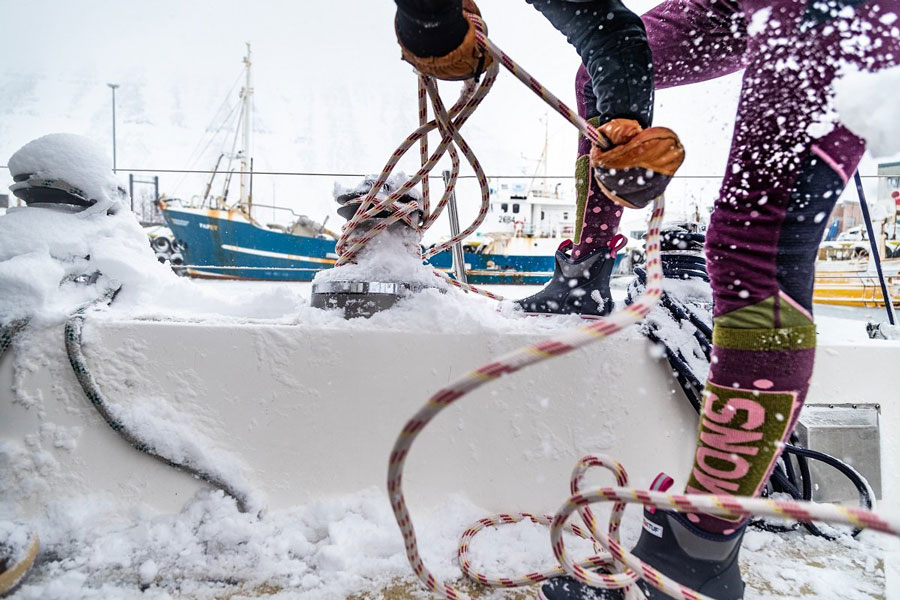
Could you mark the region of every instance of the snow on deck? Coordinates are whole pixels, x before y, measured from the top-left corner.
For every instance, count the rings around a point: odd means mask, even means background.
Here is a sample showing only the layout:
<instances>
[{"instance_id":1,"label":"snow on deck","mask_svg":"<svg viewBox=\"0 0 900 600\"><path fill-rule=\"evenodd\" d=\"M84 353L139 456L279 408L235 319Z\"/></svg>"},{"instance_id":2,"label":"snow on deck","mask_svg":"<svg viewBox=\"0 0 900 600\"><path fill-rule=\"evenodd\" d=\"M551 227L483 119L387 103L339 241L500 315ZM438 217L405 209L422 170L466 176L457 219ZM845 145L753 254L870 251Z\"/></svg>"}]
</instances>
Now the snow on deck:
<instances>
[{"instance_id":1,"label":"snow on deck","mask_svg":"<svg viewBox=\"0 0 900 600\"><path fill-rule=\"evenodd\" d=\"M408 599L428 597L412 576L404 554L403 543L386 498L374 489L323 500L256 518L237 512L234 502L218 493L201 493L178 514L162 516L135 505L127 518L109 518L108 506L86 499L72 499L52 508L48 517L39 523L43 549L36 569L14 598L18 600L127 599L156 600L180 598L203 600L258 597L285 600L364 598ZM866 534L860 541L845 537L833 543L797 532L784 535L751 530L745 538L741 564L748 585L745 600L812 598L823 600L885 599L885 577L882 557L884 538ZM482 532L472 544L470 555L477 569L493 575L519 575L553 564L547 531L528 522ZM457 580L461 576L455 561L457 537L471 522L487 514L458 495L431 510L415 513L424 559L439 577ZM627 511L623 539L630 543L637 539L639 519L636 506ZM478 590L483 598L525 598L534 592ZM585 557L591 548L583 542L572 545L576 554ZM474 589L471 583L459 582L462 587Z\"/></svg>"},{"instance_id":2,"label":"snow on deck","mask_svg":"<svg viewBox=\"0 0 900 600\"><path fill-rule=\"evenodd\" d=\"M272 510L259 519L238 512L233 501L218 492L198 491L178 513L162 514L142 503L119 505L108 495L64 494L28 522L40 535L42 548L35 571L13 599L123 598L127 599L272 597L282 599L372 597L420 598L405 558L402 541L385 496L373 487L353 493L310 499L288 509ZM217 324L265 323L355 333L363 331L548 335L582 323L577 317L525 318L505 306L457 291L427 290L370 319L346 321L336 313L308 307L309 284L202 282L179 279L157 263L137 225L120 216L59 214L19 208L0 219L0 281L10 293L0 303L0 316L7 318L33 317L33 326L57 336L60 323L72 309L112 283L123 283L123 291L110 309L89 316L94 323L139 320ZM844 599L885 597L884 538L866 535L859 541L848 538L827 542L796 533L786 535L752 532L747 537L743 562L749 585L747 599L805 597ZM28 486L41 484L32 474L54 467L54 453L78 450L80 430L47 422L24 440L28 462L18 462L19 440L0 439L0 477L5 483L0 509L0 520L19 520L16 494L28 495ZM427 510L412 508L426 561L440 577L459 578L454 556L458 536L466 526L486 513L458 494ZM491 574L523 573L551 563L547 532L524 523L499 532L485 532L473 545L474 560ZM11 401L28 410L40 410L42 400L17 386L29 372L66 367L49 364L41 348L16 349L13 384ZM822 338L837 341L865 341L864 313L831 311L819 319ZM122 374L115 387L127 393L130 369L127 353L95 367L101 372ZM106 277L94 286L59 285L60 278L99 268ZM625 540L635 540L639 519L633 507L625 524ZM531 294L536 288L492 288L516 298ZM68 409L77 416L78 392L74 392ZM637 339L640 334L632 328L616 339ZM216 348L204 348L208 360L215 360ZM625 291L617 284L615 298L620 304ZM390 365L399 357L375 357ZM104 455L113 468L117 455ZM516 592L495 594L514 598Z\"/></svg>"},{"instance_id":3,"label":"snow on deck","mask_svg":"<svg viewBox=\"0 0 900 600\"><path fill-rule=\"evenodd\" d=\"M144 504L118 505L107 495L76 495L46 506L46 514L29 522L39 533L43 547L36 568L14 599L171 599L270 598L282 600L380 598L402 600L426 597L406 561L402 540L385 495L374 487L302 502L289 509L273 510L258 518L237 512L234 501L218 492L199 491L180 512L164 515ZM248 306L251 299L278 297L291 309L273 319L225 314L192 315L179 305L146 304L129 318L216 323L265 322L360 332L367 330L489 331L545 335L580 322L577 318L547 319L523 318L498 310L494 303L456 293L428 292L370 320L345 321L334 313L313 311L305 306L310 284L184 281L203 299L227 298L229 303L206 306ZM876 534L830 542L797 532L782 535L752 530L746 537L741 564L748 584L747 600L803 597L842 600L886 598L885 555L892 541ZM468 525L489 513L458 493L427 509L412 507L425 562L441 577L458 581L461 575L455 562L457 538ZM522 574L553 563L546 530L525 523L483 532L472 545L472 556L477 568L491 574ZM865 339L864 323L859 312L840 310L827 317L823 335L846 340ZM51 427L35 443L73 450L78 433ZM637 538L640 519L636 507L627 509L623 538L630 544ZM534 590L492 591L476 589L482 598L530 598ZM525 296L535 289L496 286L493 291ZM91 319L117 321L124 316L114 308ZM17 518L8 505L0 504L0 520ZM115 373L121 367L111 361L97 369ZM574 544L580 556L591 551L583 542ZM619 302L625 293L617 282L614 295Z\"/></svg>"}]
</instances>

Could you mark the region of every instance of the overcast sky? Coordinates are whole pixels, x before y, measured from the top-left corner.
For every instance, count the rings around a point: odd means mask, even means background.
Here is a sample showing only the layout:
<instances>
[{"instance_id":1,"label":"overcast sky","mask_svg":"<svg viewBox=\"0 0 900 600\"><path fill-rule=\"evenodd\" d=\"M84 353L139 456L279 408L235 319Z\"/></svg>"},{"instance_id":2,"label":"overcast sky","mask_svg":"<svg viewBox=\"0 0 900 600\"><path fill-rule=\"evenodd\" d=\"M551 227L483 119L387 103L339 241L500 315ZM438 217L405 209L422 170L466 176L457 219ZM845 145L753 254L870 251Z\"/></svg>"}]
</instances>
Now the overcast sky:
<instances>
[{"instance_id":1,"label":"overcast sky","mask_svg":"<svg viewBox=\"0 0 900 600\"><path fill-rule=\"evenodd\" d=\"M257 170L361 173L379 171L391 152L416 125L415 78L409 66L400 61L392 27L394 4L389 0L302 1L157 0L153 2L81 0L0 0L0 13L5 24L0 49L0 164L23 143L48 132L61 131L84 134L111 149L110 91L105 83L117 82L119 168L210 168L221 148L202 145L224 100L235 103L238 91L229 92L240 72L245 41L253 44L255 101L254 150ZM504 73L494 90L463 131L490 174L515 174L533 170L543 144L545 105L515 79ZM688 155L682 174L717 175L724 170L740 78L733 76L726 80L659 92L656 123L677 129L685 143ZM574 106L573 80L579 57L534 8L516 0L480 0L492 39L555 93ZM255 181L255 198L287 205L320 219L329 209L332 178L272 177ZM555 113L549 116L550 157L548 169L551 174L571 174L575 140L574 129ZM685 181L672 188L670 202L713 201L717 179ZM163 192L184 197L199 193L203 180L162 175ZM644 12L653 2L629 2L634 11ZM9 185L8 174L0 169L0 186ZM447 97L455 97L457 86L446 85ZM417 158L401 163L411 171ZM464 197L476 191L463 187L460 193ZM873 160L863 166L874 173Z\"/></svg>"}]
</instances>

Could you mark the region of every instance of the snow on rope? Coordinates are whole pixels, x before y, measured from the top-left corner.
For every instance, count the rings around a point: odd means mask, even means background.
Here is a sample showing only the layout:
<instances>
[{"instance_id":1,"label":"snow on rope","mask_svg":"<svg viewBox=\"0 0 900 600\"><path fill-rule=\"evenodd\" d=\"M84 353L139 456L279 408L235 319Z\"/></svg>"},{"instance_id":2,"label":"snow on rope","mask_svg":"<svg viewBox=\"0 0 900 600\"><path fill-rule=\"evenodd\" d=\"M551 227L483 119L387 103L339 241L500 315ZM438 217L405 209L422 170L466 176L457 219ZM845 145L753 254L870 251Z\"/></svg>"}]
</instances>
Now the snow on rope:
<instances>
[{"instance_id":1,"label":"snow on rope","mask_svg":"<svg viewBox=\"0 0 900 600\"><path fill-rule=\"evenodd\" d=\"M492 588L531 585L553 576L568 574L591 587L623 589L627 599L646 598L635 584L640 578L673 597L688 600L713 600L676 582L622 548L618 534L620 519L626 503L636 503L679 512L697 512L731 517L761 515L847 524L900 536L900 522L889 520L863 509L810 503L727 496L671 494L630 488L624 467L609 456L584 457L576 466L571 479L571 495L553 517L522 513L497 515L480 520L463 533L457 553L464 575ZM436 392L402 429L390 453L387 486L392 509L403 536L407 557L414 572L427 588L449 600L464 600L471 597L439 579L427 569L418 551L415 529L404 498L402 481L405 462L413 442L438 413L478 387L543 360L563 354L616 333L642 319L661 298L663 277L660 260L659 231L664 209L664 198L655 199L647 236L647 284L644 293L630 306L559 336L522 347L468 373ZM475 22L477 39L496 60L477 89L473 80L466 82L460 99L448 113L442 109L433 78L419 75L420 127L398 148L355 217L348 224L338 248L344 262L360 247L360 243L346 250L347 234L362 220L386 208L420 181L453 140L476 170L480 184L484 179L480 166L459 135L459 128L486 94L497 77L500 63L596 144L607 145L588 124L487 39L482 21L475 15L467 15ZM552 548L560 567L515 577L491 577L473 570L467 556L470 540L484 527L529 520L550 526ZM438 149L427 159L427 143L419 141L423 167L413 178L381 203L373 205L375 195L398 160L412 144L437 127L443 137ZM567 554L562 535L565 530L594 541L596 547L607 551L577 563ZM602 466L614 472L618 486L580 491L579 484L586 468ZM588 506L600 502L614 502L606 534L599 529ZM424 93L431 97L437 119L425 124ZM417 209L405 206L386 220L398 221ZM577 510L587 530L566 523L569 516ZM451 146L452 172L450 190L458 170L458 160ZM433 213L424 221L440 213L448 195L447 191ZM482 182L482 213L487 202L486 187ZM605 565L610 574L599 574L590 569ZM423 208L428 215L427 185ZM455 237L431 254L455 242ZM468 236L469 228L456 238ZM480 224L483 214L472 225Z\"/></svg>"}]
</instances>

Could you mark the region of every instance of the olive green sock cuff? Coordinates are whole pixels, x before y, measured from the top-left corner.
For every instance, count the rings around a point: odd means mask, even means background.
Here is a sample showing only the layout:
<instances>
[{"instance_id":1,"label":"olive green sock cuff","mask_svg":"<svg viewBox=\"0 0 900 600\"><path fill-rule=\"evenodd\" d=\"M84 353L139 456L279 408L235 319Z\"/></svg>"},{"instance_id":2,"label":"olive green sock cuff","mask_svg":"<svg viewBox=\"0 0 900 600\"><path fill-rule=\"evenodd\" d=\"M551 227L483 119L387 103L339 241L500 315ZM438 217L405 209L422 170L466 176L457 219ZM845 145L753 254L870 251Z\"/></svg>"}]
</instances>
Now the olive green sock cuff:
<instances>
[{"instance_id":1,"label":"olive green sock cuff","mask_svg":"<svg viewBox=\"0 0 900 600\"><path fill-rule=\"evenodd\" d=\"M760 351L775 351L809 349L816 347L816 328L809 313L803 310L797 302L793 300L782 291L754 304L742 307L714 318L713 344L719 347L737 350Z\"/></svg>"},{"instance_id":2,"label":"olive green sock cuff","mask_svg":"<svg viewBox=\"0 0 900 600\"><path fill-rule=\"evenodd\" d=\"M588 194L590 186L590 173L589 156L584 155L577 157L576 164L575 180L576 182L576 218L574 238L573 240L575 244L581 243L581 237L584 221L584 215L586 208Z\"/></svg>"},{"instance_id":3,"label":"olive green sock cuff","mask_svg":"<svg viewBox=\"0 0 900 600\"><path fill-rule=\"evenodd\" d=\"M588 195L590 188L592 175L590 165L589 155L579 155L576 161L575 175L576 191L576 217L575 230L573 238L573 242L577 244L581 243L581 236L583 227ZM599 126L600 122L600 117L595 117L588 119L588 123L595 127Z\"/></svg>"},{"instance_id":4,"label":"olive green sock cuff","mask_svg":"<svg viewBox=\"0 0 900 600\"><path fill-rule=\"evenodd\" d=\"M748 329L727 328L716 325L713 329L713 344L718 347L738 350L759 351L778 351L816 348L816 326L813 324L805 326L782 328Z\"/></svg>"}]
</instances>

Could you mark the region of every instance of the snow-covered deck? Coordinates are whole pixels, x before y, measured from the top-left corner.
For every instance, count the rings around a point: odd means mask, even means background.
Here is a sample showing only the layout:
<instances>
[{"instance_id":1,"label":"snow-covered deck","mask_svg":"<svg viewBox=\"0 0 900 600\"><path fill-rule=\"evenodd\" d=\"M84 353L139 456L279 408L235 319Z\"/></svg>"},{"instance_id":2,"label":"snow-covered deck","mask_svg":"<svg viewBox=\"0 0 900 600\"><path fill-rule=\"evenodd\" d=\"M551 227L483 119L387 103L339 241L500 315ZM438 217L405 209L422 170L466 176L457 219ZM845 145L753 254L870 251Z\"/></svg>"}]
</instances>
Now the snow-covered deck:
<instances>
[{"instance_id":1,"label":"snow-covered deck","mask_svg":"<svg viewBox=\"0 0 900 600\"><path fill-rule=\"evenodd\" d=\"M286 514L312 510L330 531L358 512L397 539L384 513L364 516L382 503L387 457L397 432L428 395L457 375L505 351L547 335L547 331L495 331L461 326L460 331L414 331L367 325L186 322L136 320L94 315L85 327L85 355L105 394L150 435L169 437L172 449L196 455L227 469L258 493L275 522L284 522ZM568 474L576 459L586 453L609 453L625 463L635 485L646 486L660 469L684 482L694 443L696 416L650 345L635 330L502 379L461 400L429 427L415 446L405 480L414 516L426 515L424 536L441 510L461 528L477 506L493 511L553 512L567 495ZM241 519L220 500L196 496L206 485L136 452L111 431L85 399L65 358L61 325L26 332L0 366L3 499L18 505L20 515L42 520L49 514L85 514L87 505L103 506L104 518L132 520L139 505L173 516L153 518L181 523L196 511L219 512L225 520ZM898 511L900 450L895 432L900 430L900 395L895 394L900 342L826 342L820 347L809 404L879 403L881 409L884 500L879 509ZM749 578L759 597L781 597L790 590L824 598L811 583L818 563L835 562L831 577L849 577L860 568L859 597L878 597L883 568L891 577L890 556L879 549L869 565L867 545L847 547L843 560L830 553L837 548L796 536L802 550L779 537L759 533L748 538L756 547L748 559L774 567L781 561L797 559L795 587L778 578L779 592L766 577ZM501 552L539 534L522 528L495 543ZM444 522L440 540L430 542L448 546L452 527ZM162 567L155 563L141 567L151 582Z\"/></svg>"}]
</instances>

